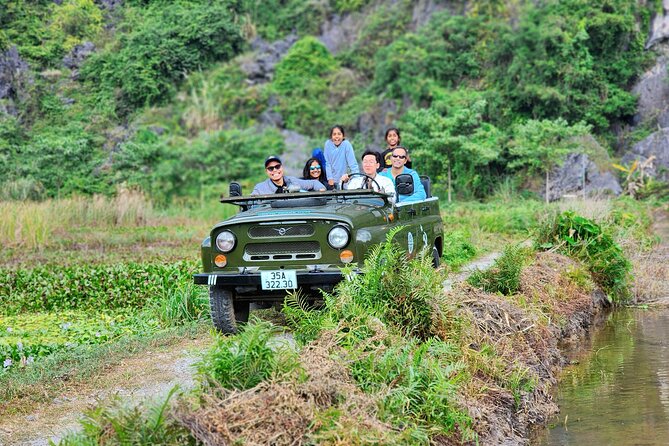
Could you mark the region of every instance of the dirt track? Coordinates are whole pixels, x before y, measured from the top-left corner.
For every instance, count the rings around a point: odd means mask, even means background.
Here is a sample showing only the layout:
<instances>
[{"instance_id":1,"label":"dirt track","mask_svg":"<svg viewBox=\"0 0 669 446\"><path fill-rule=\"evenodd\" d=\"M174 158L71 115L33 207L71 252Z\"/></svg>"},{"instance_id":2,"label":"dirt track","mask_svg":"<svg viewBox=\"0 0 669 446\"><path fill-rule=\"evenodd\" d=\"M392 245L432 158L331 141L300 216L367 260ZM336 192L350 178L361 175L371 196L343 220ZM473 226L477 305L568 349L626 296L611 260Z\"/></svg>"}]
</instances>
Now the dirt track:
<instances>
[{"instance_id":1,"label":"dirt track","mask_svg":"<svg viewBox=\"0 0 669 446\"><path fill-rule=\"evenodd\" d=\"M194 384L193 375L193 364L201 357L200 353L210 345L212 340L211 336L205 333L194 339L187 338L176 344L144 351L125 359L102 372L96 377L85 383L72 383L65 392L52 399L49 403L35 404L28 415L22 414L3 417L0 421L0 446L19 445L48 445L50 439L56 442L68 431L77 428L79 419L88 407L111 398L116 395L126 401L137 401L147 398L163 399L176 384L183 389L191 388Z\"/></svg>"}]
</instances>

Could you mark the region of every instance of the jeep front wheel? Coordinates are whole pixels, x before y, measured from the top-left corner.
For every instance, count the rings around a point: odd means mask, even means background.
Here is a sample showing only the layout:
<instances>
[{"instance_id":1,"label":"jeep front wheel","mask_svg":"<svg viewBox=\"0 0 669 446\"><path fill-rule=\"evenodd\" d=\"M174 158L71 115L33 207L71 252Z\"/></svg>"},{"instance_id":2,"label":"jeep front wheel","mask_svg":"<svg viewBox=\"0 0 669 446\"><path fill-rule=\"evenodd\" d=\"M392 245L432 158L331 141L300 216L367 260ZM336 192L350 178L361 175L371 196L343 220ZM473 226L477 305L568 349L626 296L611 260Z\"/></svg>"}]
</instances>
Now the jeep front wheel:
<instances>
[{"instance_id":1,"label":"jeep front wheel","mask_svg":"<svg viewBox=\"0 0 669 446\"><path fill-rule=\"evenodd\" d=\"M434 246L432 252L432 265L435 269L439 267L440 263L440 257L439 252L436 246Z\"/></svg>"},{"instance_id":2,"label":"jeep front wheel","mask_svg":"<svg viewBox=\"0 0 669 446\"><path fill-rule=\"evenodd\" d=\"M236 301L234 291L210 285L209 290L211 315L214 326L217 330L225 334L233 334L238 332L239 323L244 323L248 321L249 311L249 302L244 302Z\"/></svg>"}]
</instances>

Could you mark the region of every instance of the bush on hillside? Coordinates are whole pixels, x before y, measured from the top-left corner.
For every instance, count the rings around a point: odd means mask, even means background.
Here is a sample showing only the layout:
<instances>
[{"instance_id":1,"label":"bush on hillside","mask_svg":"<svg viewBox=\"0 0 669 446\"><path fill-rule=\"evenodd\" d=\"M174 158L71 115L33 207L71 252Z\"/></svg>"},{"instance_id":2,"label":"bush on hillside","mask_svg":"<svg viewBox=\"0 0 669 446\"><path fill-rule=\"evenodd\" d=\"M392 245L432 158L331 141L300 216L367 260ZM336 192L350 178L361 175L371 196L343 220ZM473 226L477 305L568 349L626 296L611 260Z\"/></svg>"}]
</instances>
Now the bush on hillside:
<instances>
[{"instance_id":1,"label":"bush on hillside","mask_svg":"<svg viewBox=\"0 0 669 446\"><path fill-rule=\"evenodd\" d=\"M301 39L293 45L284 58L276 65L275 74L272 84L272 89L279 97L279 109L288 127L297 129L312 134L324 133L327 128L332 125L327 106L331 88L338 88L328 82L328 75L334 72L337 68L337 63L324 45L314 37L308 36Z\"/></svg>"},{"instance_id":2,"label":"bush on hillside","mask_svg":"<svg viewBox=\"0 0 669 446\"><path fill-rule=\"evenodd\" d=\"M235 2L228 1L215 4L206 3L175 3L166 8L159 5L151 6L132 23L127 24L131 30L121 38L117 45L92 56L82 68L82 78L103 88L119 90L118 105L120 110L127 112L144 105L165 102L170 99L175 88L187 73L207 66L214 61L227 60L239 53L243 45L243 40L236 16Z\"/></svg>"}]
</instances>

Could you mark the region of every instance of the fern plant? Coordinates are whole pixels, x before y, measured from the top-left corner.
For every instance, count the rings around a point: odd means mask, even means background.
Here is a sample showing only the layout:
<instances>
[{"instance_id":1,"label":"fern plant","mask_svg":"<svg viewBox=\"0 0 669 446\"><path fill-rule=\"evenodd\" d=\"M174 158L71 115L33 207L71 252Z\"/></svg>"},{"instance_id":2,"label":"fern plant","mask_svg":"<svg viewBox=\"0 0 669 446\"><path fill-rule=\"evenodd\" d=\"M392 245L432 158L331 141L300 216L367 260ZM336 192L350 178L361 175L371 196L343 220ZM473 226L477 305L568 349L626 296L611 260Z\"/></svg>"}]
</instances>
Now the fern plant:
<instances>
[{"instance_id":1,"label":"fern plant","mask_svg":"<svg viewBox=\"0 0 669 446\"><path fill-rule=\"evenodd\" d=\"M220 336L215 344L198 365L198 371L204 385L220 385L225 388L243 390L251 388L263 381L284 375L299 368L299 363L297 354L294 349L277 338L279 332L278 328L271 323L255 319L245 326L237 336L231 337Z\"/></svg>"}]
</instances>

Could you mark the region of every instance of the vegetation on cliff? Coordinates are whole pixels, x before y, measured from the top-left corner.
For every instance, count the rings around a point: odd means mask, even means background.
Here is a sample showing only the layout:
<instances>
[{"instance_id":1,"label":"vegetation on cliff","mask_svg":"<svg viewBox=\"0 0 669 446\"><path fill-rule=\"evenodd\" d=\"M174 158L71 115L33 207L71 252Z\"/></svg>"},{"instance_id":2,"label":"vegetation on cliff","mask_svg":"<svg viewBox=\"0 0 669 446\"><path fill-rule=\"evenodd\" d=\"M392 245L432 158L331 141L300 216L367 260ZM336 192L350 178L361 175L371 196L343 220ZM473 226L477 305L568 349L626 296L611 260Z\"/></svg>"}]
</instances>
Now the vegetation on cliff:
<instances>
[{"instance_id":1,"label":"vegetation on cliff","mask_svg":"<svg viewBox=\"0 0 669 446\"><path fill-rule=\"evenodd\" d=\"M45 1L1 0L0 49L14 48L31 69L16 73L0 110L0 196L6 198L41 198L81 193L114 193L121 183L140 188L164 204L178 197L198 198L219 193L222 181L258 179L257 165L264 155L286 149L276 128L258 125L264 112L279 113L279 127L303 133L318 147L334 122L346 125L356 147L380 146L380 128L360 128L361 121L390 112L421 169L443 184L450 178L455 192L464 197L486 197L506 178L524 179L519 173L533 174L538 145L558 150L571 135L591 132L612 152L612 125L632 117L636 101L629 88L652 55L642 49L650 10L630 0L493 3L482 1L431 13L430 20L420 27L411 22L413 2L328 1L319 3L185 0L177 2L129 1L120 4L85 0ZM298 39L269 74L271 80L247 82L241 66L252 57L248 43L254 35L270 40L284 37L294 30ZM333 54L315 36L334 14L353 14L358 27L344 30L348 44ZM63 57L73 57L84 42L94 42L95 50L87 57L64 65ZM561 150L549 151L541 169L560 163ZM538 135L559 132L556 139L527 139L528 128Z\"/></svg>"}]
</instances>

